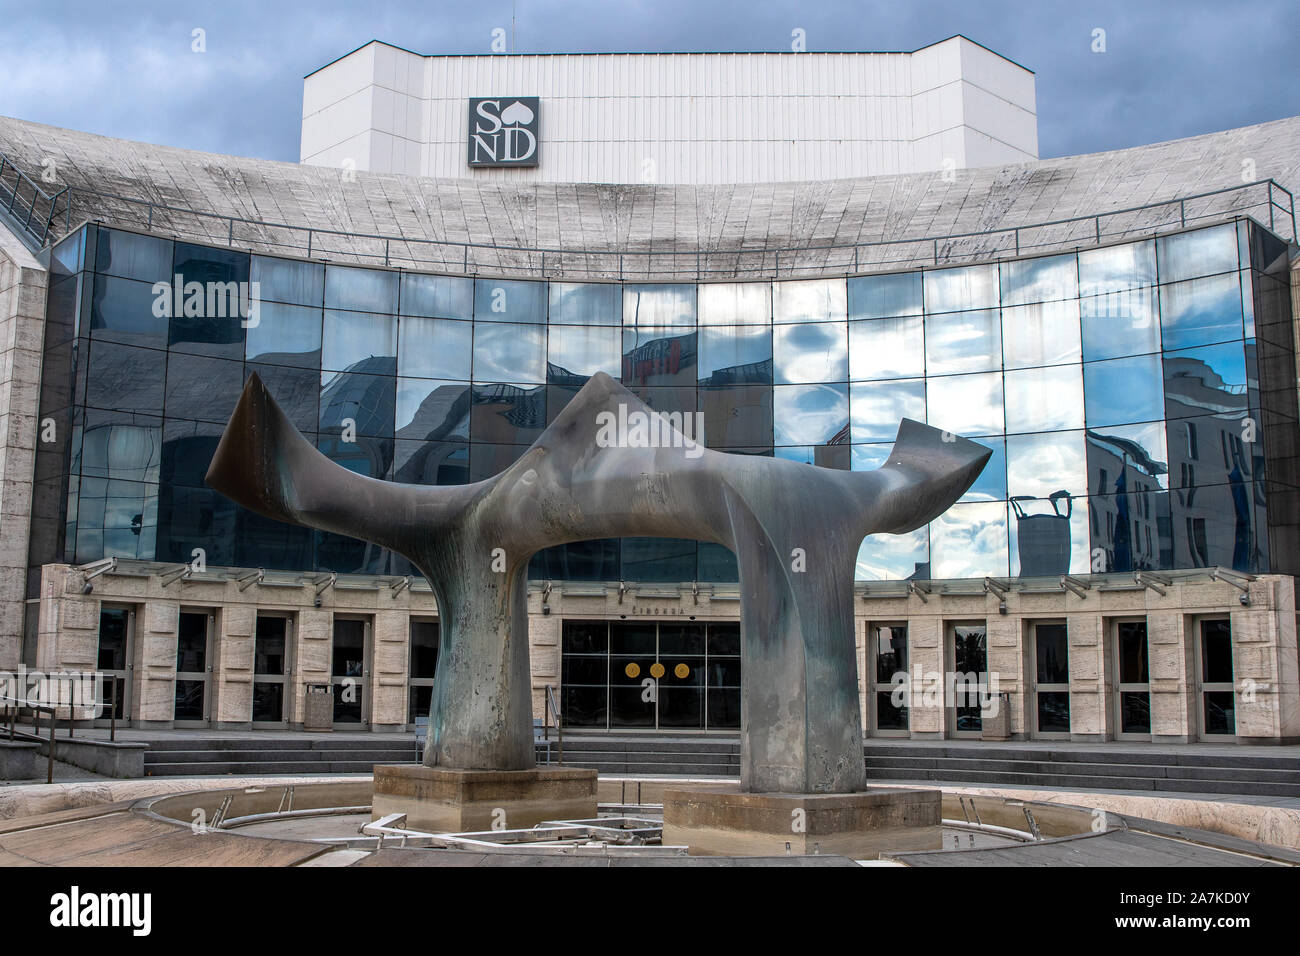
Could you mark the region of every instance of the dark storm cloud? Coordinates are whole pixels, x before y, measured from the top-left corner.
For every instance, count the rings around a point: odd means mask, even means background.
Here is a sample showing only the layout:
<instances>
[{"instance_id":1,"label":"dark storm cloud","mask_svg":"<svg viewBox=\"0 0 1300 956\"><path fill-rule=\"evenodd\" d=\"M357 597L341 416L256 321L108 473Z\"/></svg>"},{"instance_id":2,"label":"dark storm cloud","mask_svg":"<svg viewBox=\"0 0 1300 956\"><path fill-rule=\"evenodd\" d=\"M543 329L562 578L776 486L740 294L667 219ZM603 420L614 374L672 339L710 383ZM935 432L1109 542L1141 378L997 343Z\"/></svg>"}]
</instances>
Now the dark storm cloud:
<instances>
[{"instance_id":1,"label":"dark storm cloud","mask_svg":"<svg viewBox=\"0 0 1300 956\"><path fill-rule=\"evenodd\" d=\"M788 50L793 28L806 31L808 50L912 50L960 32L1036 72L1041 155L1047 157L1143 144L1295 115L1300 70L1288 45L1295 32L1294 0L1261 0L1238 8L1217 0L1198 2L985 3L951 0L928 2L701 2L697 0L644 0L640 2L573 2L517 0L517 52ZM493 27L510 27L511 2L280 3L275 0L156 4L85 2L31 4L2 0L0 113L71 128L190 148L292 161L298 158L302 76L375 37L424 53L488 53ZM1106 53L1092 53L1093 30L1105 30ZM192 52L194 29L205 30L206 53Z\"/></svg>"}]
</instances>

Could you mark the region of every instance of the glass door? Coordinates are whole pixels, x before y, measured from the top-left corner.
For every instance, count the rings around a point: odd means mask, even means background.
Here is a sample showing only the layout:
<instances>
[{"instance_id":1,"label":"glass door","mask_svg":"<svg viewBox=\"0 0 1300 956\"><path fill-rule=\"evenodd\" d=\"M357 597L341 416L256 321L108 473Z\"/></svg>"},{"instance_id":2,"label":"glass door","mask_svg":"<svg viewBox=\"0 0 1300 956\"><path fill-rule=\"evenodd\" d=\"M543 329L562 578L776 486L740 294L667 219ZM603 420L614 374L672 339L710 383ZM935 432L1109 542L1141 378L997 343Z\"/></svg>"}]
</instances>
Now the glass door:
<instances>
[{"instance_id":1,"label":"glass door","mask_svg":"<svg viewBox=\"0 0 1300 956\"><path fill-rule=\"evenodd\" d=\"M334 617L333 628L331 682L333 686L333 724L336 729L361 729L368 724L367 695L366 685L369 672L370 623L367 619Z\"/></svg>"},{"instance_id":2,"label":"glass door","mask_svg":"<svg viewBox=\"0 0 1300 956\"><path fill-rule=\"evenodd\" d=\"M982 712L978 683L987 679L987 629L985 623L953 625L949 631L949 659L952 663L952 679L944 682L952 689L948 705L950 737L980 737L982 730Z\"/></svg>"},{"instance_id":3,"label":"glass door","mask_svg":"<svg viewBox=\"0 0 1300 956\"><path fill-rule=\"evenodd\" d=\"M1145 620L1117 622L1115 626L1114 656L1116 671L1115 696L1117 739L1150 739L1151 730L1150 715L1150 683L1147 638L1147 625Z\"/></svg>"},{"instance_id":4,"label":"glass door","mask_svg":"<svg viewBox=\"0 0 1300 956\"><path fill-rule=\"evenodd\" d=\"M288 721L286 698L291 622L287 615L258 614L255 633L252 715L253 727L279 729L287 727Z\"/></svg>"},{"instance_id":5,"label":"glass door","mask_svg":"<svg viewBox=\"0 0 1300 956\"><path fill-rule=\"evenodd\" d=\"M562 624L561 705L565 727L590 727L615 730L733 730L740 727L741 669L740 625L734 622L696 623L569 621Z\"/></svg>"},{"instance_id":6,"label":"glass door","mask_svg":"<svg viewBox=\"0 0 1300 956\"><path fill-rule=\"evenodd\" d=\"M102 676L100 713L95 725L108 726L115 694L116 721L125 721L131 712L130 703L134 625L135 613L133 608L102 606L100 614L96 668Z\"/></svg>"},{"instance_id":7,"label":"glass door","mask_svg":"<svg viewBox=\"0 0 1300 956\"><path fill-rule=\"evenodd\" d=\"M1035 623L1033 627L1035 670L1035 684L1034 693L1037 737L1068 738L1070 731L1070 707L1067 629L1065 623Z\"/></svg>"},{"instance_id":8,"label":"glass door","mask_svg":"<svg viewBox=\"0 0 1300 956\"><path fill-rule=\"evenodd\" d=\"M1200 725L1202 736L1208 739L1218 739L1235 736L1235 699L1233 657L1230 620L1226 619L1206 619L1200 621L1198 630L1199 656L1198 678L1199 684Z\"/></svg>"},{"instance_id":9,"label":"glass door","mask_svg":"<svg viewBox=\"0 0 1300 956\"><path fill-rule=\"evenodd\" d=\"M216 616L206 611L182 611L179 615L177 639L176 674L173 720L176 726L207 726L208 718L211 637Z\"/></svg>"},{"instance_id":10,"label":"glass door","mask_svg":"<svg viewBox=\"0 0 1300 956\"><path fill-rule=\"evenodd\" d=\"M872 726L875 736L907 736L909 729L909 713L910 683L908 649L908 628L906 623L868 624L868 645L874 660L868 665L871 682L868 705L872 708ZM895 677L900 674L909 675L904 679L896 682Z\"/></svg>"},{"instance_id":11,"label":"glass door","mask_svg":"<svg viewBox=\"0 0 1300 956\"><path fill-rule=\"evenodd\" d=\"M435 679L439 648L440 630L438 621L412 618L409 623L410 645L408 680L408 727L413 729L417 718L426 718L430 717L433 688Z\"/></svg>"}]
</instances>

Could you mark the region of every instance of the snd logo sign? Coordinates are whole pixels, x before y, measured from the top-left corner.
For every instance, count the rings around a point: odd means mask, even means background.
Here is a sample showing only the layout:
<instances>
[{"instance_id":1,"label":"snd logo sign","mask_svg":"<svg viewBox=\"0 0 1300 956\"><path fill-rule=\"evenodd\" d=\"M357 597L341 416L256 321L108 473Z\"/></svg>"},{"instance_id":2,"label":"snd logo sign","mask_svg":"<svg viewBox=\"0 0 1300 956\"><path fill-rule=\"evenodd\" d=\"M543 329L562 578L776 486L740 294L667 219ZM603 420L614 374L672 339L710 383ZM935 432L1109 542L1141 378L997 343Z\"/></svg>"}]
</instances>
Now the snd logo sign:
<instances>
[{"instance_id":1,"label":"snd logo sign","mask_svg":"<svg viewBox=\"0 0 1300 956\"><path fill-rule=\"evenodd\" d=\"M468 165L474 167L537 166L539 162L539 97L534 97L469 98Z\"/></svg>"}]
</instances>

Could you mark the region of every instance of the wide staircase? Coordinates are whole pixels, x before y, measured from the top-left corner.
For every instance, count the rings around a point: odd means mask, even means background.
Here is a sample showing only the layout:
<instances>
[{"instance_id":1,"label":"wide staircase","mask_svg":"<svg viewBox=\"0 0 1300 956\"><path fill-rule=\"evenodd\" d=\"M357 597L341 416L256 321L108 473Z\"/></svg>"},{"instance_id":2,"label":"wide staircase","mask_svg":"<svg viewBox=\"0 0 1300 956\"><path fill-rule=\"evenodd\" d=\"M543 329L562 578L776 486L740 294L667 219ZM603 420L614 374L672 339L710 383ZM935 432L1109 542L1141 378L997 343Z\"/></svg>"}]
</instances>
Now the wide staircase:
<instances>
[{"instance_id":1,"label":"wide staircase","mask_svg":"<svg viewBox=\"0 0 1300 956\"><path fill-rule=\"evenodd\" d=\"M205 775L314 774L372 773L375 764L412 763L420 758L413 736L408 734L376 735L350 737L265 736L220 738L204 737L172 737L150 740L144 759L145 776Z\"/></svg>"},{"instance_id":2,"label":"wide staircase","mask_svg":"<svg viewBox=\"0 0 1300 956\"><path fill-rule=\"evenodd\" d=\"M1206 747L1174 745L1165 748L1120 744L1054 746L1049 742L1032 743L883 741L873 738L864 746L867 778L873 782L925 782L1035 788L1115 789L1160 792L1254 794L1264 796L1300 797L1300 747ZM152 740L145 756L145 775L236 774L314 774L371 773L375 763L413 763L420 757L412 734L334 737L296 735L187 738L176 736ZM604 775L738 777L740 746L736 737L687 735L566 735L563 744L564 765L594 768ZM561 757L553 732L550 741L537 743L537 763L556 765Z\"/></svg>"}]
</instances>

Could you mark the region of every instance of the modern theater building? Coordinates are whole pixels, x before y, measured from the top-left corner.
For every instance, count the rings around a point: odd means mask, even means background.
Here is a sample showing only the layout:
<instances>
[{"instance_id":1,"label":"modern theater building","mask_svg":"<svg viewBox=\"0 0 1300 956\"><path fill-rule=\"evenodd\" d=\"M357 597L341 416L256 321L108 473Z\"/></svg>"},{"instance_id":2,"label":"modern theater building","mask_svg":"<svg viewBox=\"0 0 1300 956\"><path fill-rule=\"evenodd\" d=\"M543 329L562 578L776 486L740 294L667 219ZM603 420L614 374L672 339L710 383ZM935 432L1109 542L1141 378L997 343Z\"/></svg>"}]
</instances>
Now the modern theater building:
<instances>
[{"instance_id":1,"label":"modern theater building","mask_svg":"<svg viewBox=\"0 0 1300 956\"><path fill-rule=\"evenodd\" d=\"M100 669L116 680L118 717L138 727L303 728L309 688L332 686L334 726L405 732L428 707L439 651L438 600L408 560L370 544L259 518L204 485L204 472L246 379L256 371L297 426L328 458L372 478L431 485L481 482L513 463L595 372L609 372L658 412L702 412L707 447L848 470L880 467L905 416L991 447L991 463L961 501L925 529L862 542L855 597L862 713L868 736L981 737L985 720L941 675L991 674L1017 739L1300 742L1296 577L1300 570L1300 431L1296 364L1297 254L1293 192L1300 184L1300 117L1113 152L1038 160L1033 74L962 37L910 53L426 57L374 42L306 78L301 165L197 153L0 118L0 669ZM726 549L689 540L586 540L535 555L529 580L529 636L537 717L552 687L569 729L735 732L744 677L736 564ZM252 294L255 309L213 308L212 291Z\"/></svg>"}]
</instances>

